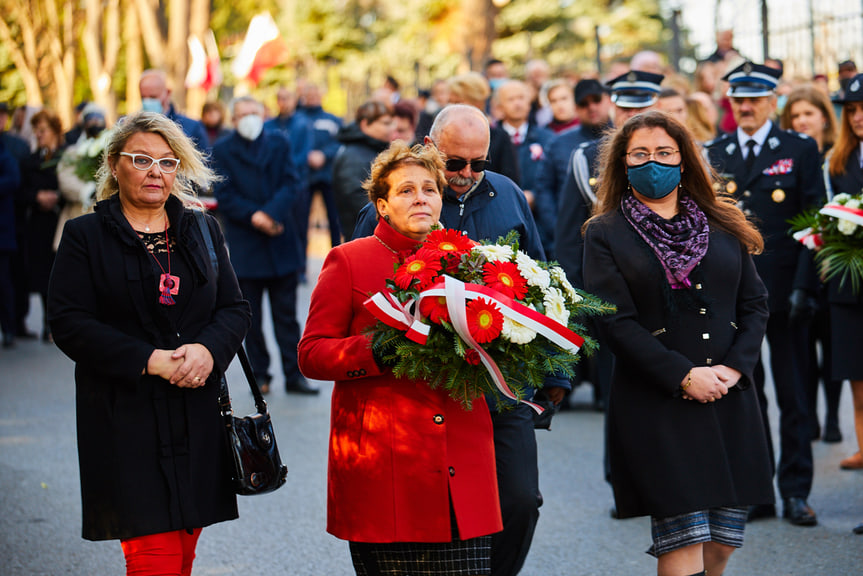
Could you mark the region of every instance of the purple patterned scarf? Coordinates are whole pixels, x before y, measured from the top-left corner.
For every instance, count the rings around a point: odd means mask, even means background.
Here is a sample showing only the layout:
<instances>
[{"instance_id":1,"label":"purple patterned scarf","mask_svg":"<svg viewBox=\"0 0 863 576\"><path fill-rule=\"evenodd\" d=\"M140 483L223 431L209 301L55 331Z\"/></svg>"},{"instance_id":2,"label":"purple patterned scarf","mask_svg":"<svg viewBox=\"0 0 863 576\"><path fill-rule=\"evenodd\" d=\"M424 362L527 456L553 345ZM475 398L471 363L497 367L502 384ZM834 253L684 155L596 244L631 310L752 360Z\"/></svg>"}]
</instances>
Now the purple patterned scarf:
<instances>
[{"instance_id":1,"label":"purple patterned scarf","mask_svg":"<svg viewBox=\"0 0 863 576\"><path fill-rule=\"evenodd\" d=\"M679 202L679 213L668 221L653 211L631 194L627 194L621 202L621 209L625 217L654 252L662 266L671 289L689 288L691 284L688 276L705 255L708 248L709 230L707 217L690 197L684 195Z\"/></svg>"}]
</instances>

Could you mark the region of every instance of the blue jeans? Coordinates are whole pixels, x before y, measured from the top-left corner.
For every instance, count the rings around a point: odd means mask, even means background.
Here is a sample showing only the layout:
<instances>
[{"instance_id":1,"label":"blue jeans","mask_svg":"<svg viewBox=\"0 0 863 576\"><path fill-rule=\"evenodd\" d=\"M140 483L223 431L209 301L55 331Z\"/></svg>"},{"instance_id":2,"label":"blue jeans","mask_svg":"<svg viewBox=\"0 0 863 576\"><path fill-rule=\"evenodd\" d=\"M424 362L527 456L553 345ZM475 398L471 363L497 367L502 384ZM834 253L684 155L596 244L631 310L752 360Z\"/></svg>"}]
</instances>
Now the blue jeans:
<instances>
[{"instance_id":1,"label":"blue jeans","mask_svg":"<svg viewBox=\"0 0 863 576\"><path fill-rule=\"evenodd\" d=\"M249 301L252 314L251 325L245 340L247 351L256 379L270 379L269 369L270 359L262 329L262 302L264 289L268 292L275 336L280 353L286 385L294 383L300 376L297 361L297 348L300 337L300 330L296 315L296 306L298 279L298 272L286 276L271 278L239 278L239 284L244 297Z\"/></svg>"}]
</instances>

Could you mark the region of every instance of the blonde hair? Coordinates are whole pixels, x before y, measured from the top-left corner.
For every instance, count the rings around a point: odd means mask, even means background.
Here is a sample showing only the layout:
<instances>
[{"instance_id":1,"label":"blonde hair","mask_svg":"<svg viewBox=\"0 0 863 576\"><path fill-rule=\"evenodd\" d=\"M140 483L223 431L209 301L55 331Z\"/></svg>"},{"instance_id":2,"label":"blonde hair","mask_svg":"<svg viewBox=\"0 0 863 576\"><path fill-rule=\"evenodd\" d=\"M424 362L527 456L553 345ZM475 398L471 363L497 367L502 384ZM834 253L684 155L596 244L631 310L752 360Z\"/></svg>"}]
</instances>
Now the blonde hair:
<instances>
[{"instance_id":1,"label":"blonde hair","mask_svg":"<svg viewBox=\"0 0 863 576\"><path fill-rule=\"evenodd\" d=\"M491 94L491 90L485 77L476 72L469 72L464 74L454 76L448 80L448 85L450 92L450 102L465 103L484 110L486 101Z\"/></svg>"},{"instance_id":2,"label":"blonde hair","mask_svg":"<svg viewBox=\"0 0 863 576\"><path fill-rule=\"evenodd\" d=\"M171 194L177 197L187 206L204 208L197 196L197 190L207 190L214 183L222 179L206 164L204 155L198 150L193 142L176 123L160 113L142 111L123 119L112 129L110 138L105 147L102 164L97 174L97 195L100 200L108 199L119 192L119 183L113 176L109 163L109 159L116 163L129 139L136 133L154 133L162 137L180 161Z\"/></svg>"},{"instance_id":3,"label":"blonde hair","mask_svg":"<svg viewBox=\"0 0 863 576\"><path fill-rule=\"evenodd\" d=\"M433 145L427 145L417 144L412 147L398 139L377 156L371 167L370 175L363 184L363 188L368 194L369 199L375 207L377 214L377 199L387 199L390 188L390 184L387 180L391 173L402 166L415 165L426 169L433 176L439 192L442 195L447 183L444 172L444 163L440 153Z\"/></svg>"}]
</instances>

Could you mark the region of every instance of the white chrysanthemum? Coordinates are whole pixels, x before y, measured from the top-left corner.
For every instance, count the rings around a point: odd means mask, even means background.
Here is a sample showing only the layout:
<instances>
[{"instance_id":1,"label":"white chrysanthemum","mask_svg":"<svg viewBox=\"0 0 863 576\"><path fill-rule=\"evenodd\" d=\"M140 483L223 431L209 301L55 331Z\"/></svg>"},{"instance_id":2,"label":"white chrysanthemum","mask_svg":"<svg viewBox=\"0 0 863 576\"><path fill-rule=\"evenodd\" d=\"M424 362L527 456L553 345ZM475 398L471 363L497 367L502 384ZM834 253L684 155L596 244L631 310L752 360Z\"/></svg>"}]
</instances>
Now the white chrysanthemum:
<instances>
[{"instance_id":1,"label":"white chrysanthemum","mask_svg":"<svg viewBox=\"0 0 863 576\"><path fill-rule=\"evenodd\" d=\"M851 208L855 209L859 209L860 207L860 202L857 198L852 198L845 203L845 206Z\"/></svg>"},{"instance_id":2,"label":"white chrysanthemum","mask_svg":"<svg viewBox=\"0 0 863 576\"><path fill-rule=\"evenodd\" d=\"M543 301L546 316L558 322L564 326L568 324L569 312L566 306L566 302L563 293L555 287L549 287L545 294Z\"/></svg>"},{"instance_id":3,"label":"white chrysanthemum","mask_svg":"<svg viewBox=\"0 0 863 576\"><path fill-rule=\"evenodd\" d=\"M858 226L856 223L844 219L840 219L837 223L837 227L838 231L845 235L849 236L854 234Z\"/></svg>"},{"instance_id":4,"label":"white chrysanthemum","mask_svg":"<svg viewBox=\"0 0 863 576\"><path fill-rule=\"evenodd\" d=\"M846 193L841 193L834 196L833 201L835 203L843 205L849 200L852 199L850 195Z\"/></svg>"},{"instance_id":5,"label":"white chrysanthemum","mask_svg":"<svg viewBox=\"0 0 863 576\"><path fill-rule=\"evenodd\" d=\"M507 245L478 245L473 247L473 251L481 253L485 257L488 262L507 261L511 261L513 254L512 246Z\"/></svg>"},{"instance_id":6,"label":"white chrysanthemum","mask_svg":"<svg viewBox=\"0 0 863 576\"><path fill-rule=\"evenodd\" d=\"M534 340L536 336L536 332L529 328L504 316L501 335L510 342L516 344L527 344Z\"/></svg>"},{"instance_id":7,"label":"white chrysanthemum","mask_svg":"<svg viewBox=\"0 0 863 576\"><path fill-rule=\"evenodd\" d=\"M515 260L520 273L526 280L529 285L537 286L545 290L549 287L550 281L550 277L549 272L541 268L538 263L525 253L519 250Z\"/></svg>"},{"instance_id":8,"label":"white chrysanthemum","mask_svg":"<svg viewBox=\"0 0 863 576\"><path fill-rule=\"evenodd\" d=\"M567 278L564 270L560 266L551 267L551 277L559 283L563 289L571 303L577 304L584 299L578 294Z\"/></svg>"}]
</instances>

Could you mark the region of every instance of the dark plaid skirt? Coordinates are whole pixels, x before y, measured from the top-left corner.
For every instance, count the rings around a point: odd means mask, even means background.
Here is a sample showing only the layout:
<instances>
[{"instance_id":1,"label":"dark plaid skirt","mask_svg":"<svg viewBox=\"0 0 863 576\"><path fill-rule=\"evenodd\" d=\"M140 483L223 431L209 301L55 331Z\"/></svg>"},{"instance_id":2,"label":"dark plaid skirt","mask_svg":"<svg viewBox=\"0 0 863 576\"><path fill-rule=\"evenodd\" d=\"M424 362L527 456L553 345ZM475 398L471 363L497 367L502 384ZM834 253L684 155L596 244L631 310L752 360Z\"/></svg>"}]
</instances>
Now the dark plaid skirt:
<instances>
[{"instance_id":1,"label":"dark plaid skirt","mask_svg":"<svg viewBox=\"0 0 863 576\"><path fill-rule=\"evenodd\" d=\"M460 576L489 575L491 571L491 535L465 540L459 538L456 521L451 508L452 541L444 543L369 543L349 542L352 560L357 576Z\"/></svg>"}]
</instances>

